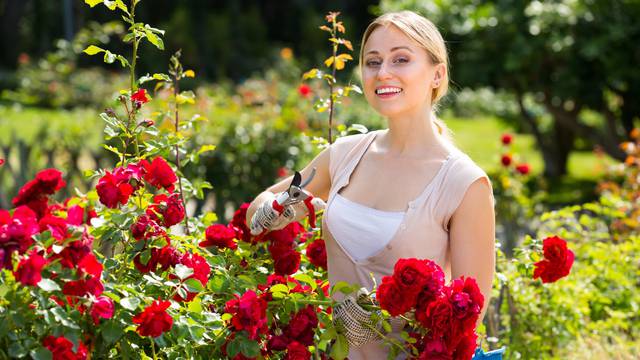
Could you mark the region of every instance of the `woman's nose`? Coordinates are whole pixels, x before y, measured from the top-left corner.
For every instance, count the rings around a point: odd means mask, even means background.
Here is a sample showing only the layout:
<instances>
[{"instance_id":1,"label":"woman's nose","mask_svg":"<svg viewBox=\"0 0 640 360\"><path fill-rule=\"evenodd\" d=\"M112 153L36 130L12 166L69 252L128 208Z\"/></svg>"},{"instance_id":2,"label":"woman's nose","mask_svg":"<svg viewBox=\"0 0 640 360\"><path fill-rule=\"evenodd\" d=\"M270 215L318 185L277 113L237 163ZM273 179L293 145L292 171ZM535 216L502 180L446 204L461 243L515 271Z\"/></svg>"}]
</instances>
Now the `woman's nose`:
<instances>
[{"instance_id":1,"label":"woman's nose","mask_svg":"<svg viewBox=\"0 0 640 360\"><path fill-rule=\"evenodd\" d=\"M377 75L378 79L381 80L387 79L391 77L391 73L388 70L386 63L382 63L379 68Z\"/></svg>"}]
</instances>

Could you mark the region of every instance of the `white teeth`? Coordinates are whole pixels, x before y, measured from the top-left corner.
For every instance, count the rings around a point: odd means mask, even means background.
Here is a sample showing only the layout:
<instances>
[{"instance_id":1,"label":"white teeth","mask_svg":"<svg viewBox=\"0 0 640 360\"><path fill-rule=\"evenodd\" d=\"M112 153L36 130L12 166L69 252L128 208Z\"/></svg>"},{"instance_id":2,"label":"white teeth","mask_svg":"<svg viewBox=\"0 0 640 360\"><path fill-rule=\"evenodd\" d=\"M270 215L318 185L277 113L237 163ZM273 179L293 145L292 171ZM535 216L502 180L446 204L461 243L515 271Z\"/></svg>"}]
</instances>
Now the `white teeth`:
<instances>
[{"instance_id":1,"label":"white teeth","mask_svg":"<svg viewBox=\"0 0 640 360\"><path fill-rule=\"evenodd\" d=\"M398 93L402 91L402 89L398 88L393 88L387 87L389 88L384 88L378 89L376 90L376 94L381 94L394 93Z\"/></svg>"}]
</instances>

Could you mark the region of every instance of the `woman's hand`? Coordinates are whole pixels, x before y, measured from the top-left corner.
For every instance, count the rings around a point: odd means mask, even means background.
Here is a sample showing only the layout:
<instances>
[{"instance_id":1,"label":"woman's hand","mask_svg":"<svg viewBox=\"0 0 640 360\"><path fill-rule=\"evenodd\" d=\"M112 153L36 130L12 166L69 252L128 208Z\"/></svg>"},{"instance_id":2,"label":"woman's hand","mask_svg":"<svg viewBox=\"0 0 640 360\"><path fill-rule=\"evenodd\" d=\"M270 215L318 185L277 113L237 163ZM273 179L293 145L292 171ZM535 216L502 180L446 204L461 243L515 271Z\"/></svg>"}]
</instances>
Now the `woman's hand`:
<instances>
[{"instance_id":1,"label":"woman's hand","mask_svg":"<svg viewBox=\"0 0 640 360\"><path fill-rule=\"evenodd\" d=\"M255 236L260 234L266 230L276 230L284 228L295 219L296 212L291 205L285 206L281 213L272 207L274 202L277 197L275 194L269 192L269 194L253 215L250 224L251 234Z\"/></svg>"},{"instance_id":2,"label":"woman's hand","mask_svg":"<svg viewBox=\"0 0 640 360\"><path fill-rule=\"evenodd\" d=\"M374 316L372 311L365 310L359 303L367 304L372 302L366 289L362 288L357 293L358 300L356 301L352 296L348 296L333 307L333 319L334 323L346 337L350 346L357 347L380 339L379 335L382 330L381 322L382 316L379 309Z\"/></svg>"},{"instance_id":3,"label":"woman's hand","mask_svg":"<svg viewBox=\"0 0 640 360\"><path fill-rule=\"evenodd\" d=\"M251 218L250 225L251 234L255 236L260 234L267 230L278 230L283 228L292 222L300 220L309 214L311 218L315 219L315 213L320 210L324 209L326 205L322 199L311 196L311 199L308 205L302 202L292 205L285 205L281 212L274 208L274 201L283 193L275 194L268 192L266 197ZM312 220L312 226L315 226L315 220Z\"/></svg>"}]
</instances>

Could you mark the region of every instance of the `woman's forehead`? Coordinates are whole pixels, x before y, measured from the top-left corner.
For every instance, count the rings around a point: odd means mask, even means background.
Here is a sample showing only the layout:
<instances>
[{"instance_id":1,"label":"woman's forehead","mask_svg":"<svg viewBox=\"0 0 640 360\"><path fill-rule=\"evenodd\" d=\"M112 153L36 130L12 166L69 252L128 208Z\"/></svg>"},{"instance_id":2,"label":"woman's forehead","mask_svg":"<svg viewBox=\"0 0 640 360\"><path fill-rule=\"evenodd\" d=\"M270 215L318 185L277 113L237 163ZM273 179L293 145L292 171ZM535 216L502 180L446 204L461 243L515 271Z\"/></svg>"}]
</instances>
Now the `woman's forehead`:
<instances>
[{"instance_id":1,"label":"woman's forehead","mask_svg":"<svg viewBox=\"0 0 640 360\"><path fill-rule=\"evenodd\" d=\"M389 25L380 26L373 30L366 42L364 50L364 53L375 52L381 53L386 52L390 52L399 48L407 48L411 51L416 51L419 47L416 42L405 34L394 25L389 24Z\"/></svg>"}]
</instances>

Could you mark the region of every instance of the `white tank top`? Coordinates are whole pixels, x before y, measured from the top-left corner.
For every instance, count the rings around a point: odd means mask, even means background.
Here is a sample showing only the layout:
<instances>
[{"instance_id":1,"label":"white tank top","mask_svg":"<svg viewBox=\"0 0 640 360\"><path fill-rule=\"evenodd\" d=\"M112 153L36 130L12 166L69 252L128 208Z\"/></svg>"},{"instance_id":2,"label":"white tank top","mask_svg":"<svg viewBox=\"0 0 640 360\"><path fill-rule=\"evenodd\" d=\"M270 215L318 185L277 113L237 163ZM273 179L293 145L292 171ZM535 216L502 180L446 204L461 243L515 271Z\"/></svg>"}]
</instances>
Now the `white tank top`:
<instances>
[{"instance_id":1,"label":"white tank top","mask_svg":"<svg viewBox=\"0 0 640 360\"><path fill-rule=\"evenodd\" d=\"M328 229L334 237L355 260L361 260L369 257L375 254L384 248L394 236L398 228L404 217L405 212L396 212L384 211L365 206L350 200L337 193L336 194L331 207L331 217L334 221L327 222Z\"/></svg>"}]
</instances>

